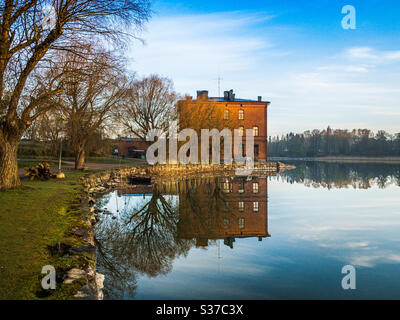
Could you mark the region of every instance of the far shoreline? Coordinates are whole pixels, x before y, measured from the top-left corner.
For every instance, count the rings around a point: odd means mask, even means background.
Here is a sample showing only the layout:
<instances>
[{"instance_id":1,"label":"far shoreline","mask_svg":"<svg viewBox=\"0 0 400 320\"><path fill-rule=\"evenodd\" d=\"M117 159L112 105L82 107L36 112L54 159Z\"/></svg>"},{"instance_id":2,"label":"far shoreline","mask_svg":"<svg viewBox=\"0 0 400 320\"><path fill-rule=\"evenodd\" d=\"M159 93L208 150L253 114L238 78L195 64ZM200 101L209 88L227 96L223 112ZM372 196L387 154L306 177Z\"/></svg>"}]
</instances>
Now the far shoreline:
<instances>
[{"instance_id":1,"label":"far shoreline","mask_svg":"<svg viewBox=\"0 0 400 320\"><path fill-rule=\"evenodd\" d=\"M328 157L269 157L269 161L305 161L328 162L333 162L354 163L381 163L396 164L400 164L400 157L364 157L342 156L330 156Z\"/></svg>"}]
</instances>

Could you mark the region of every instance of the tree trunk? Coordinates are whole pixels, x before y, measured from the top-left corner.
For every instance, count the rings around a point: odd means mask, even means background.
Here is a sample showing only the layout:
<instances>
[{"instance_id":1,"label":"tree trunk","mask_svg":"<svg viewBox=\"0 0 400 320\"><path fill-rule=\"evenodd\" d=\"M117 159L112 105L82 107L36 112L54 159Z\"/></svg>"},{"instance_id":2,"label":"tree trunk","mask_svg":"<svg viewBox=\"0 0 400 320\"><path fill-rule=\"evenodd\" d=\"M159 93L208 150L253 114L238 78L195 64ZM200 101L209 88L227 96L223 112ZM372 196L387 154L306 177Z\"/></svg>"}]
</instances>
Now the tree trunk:
<instances>
[{"instance_id":1,"label":"tree trunk","mask_svg":"<svg viewBox=\"0 0 400 320\"><path fill-rule=\"evenodd\" d=\"M79 147L79 148L77 151L75 159L75 169L77 170L81 170L85 168L85 151L84 147Z\"/></svg>"},{"instance_id":2,"label":"tree trunk","mask_svg":"<svg viewBox=\"0 0 400 320\"><path fill-rule=\"evenodd\" d=\"M18 140L14 141L10 141L4 140L0 142L0 191L17 188L21 186L21 183L18 174L18 162L17 158L18 144Z\"/></svg>"}]
</instances>

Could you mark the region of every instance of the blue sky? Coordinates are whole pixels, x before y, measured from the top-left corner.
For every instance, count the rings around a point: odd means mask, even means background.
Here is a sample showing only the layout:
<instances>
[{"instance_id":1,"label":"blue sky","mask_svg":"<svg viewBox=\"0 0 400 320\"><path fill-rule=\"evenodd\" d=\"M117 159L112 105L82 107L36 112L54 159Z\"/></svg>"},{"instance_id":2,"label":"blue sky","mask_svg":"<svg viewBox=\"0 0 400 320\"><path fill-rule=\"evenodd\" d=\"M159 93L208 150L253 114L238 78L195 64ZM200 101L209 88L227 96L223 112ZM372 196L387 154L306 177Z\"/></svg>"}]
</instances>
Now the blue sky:
<instances>
[{"instance_id":1,"label":"blue sky","mask_svg":"<svg viewBox=\"0 0 400 320\"><path fill-rule=\"evenodd\" d=\"M222 77L221 90L234 89L239 98L255 99L259 95L272 102L269 113L269 134L274 135L317 128L323 129L330 125L336 128L370 128L374 130L383 129L391 133L400 132L400 2L384 0L325 0L303 1L287 0L251 1L168 1L158 0L153 3L154 16L140 35L146 43L133 42L129 50L130 68L140 76L157 73L172 79L178 93L195 95L196 90L209 90L212 96L218 96L218 74ZM344 30L341 23L344 16L341 12L344 5L352 5L356 8L357 30Z\"/></svg>"}]
</instances>

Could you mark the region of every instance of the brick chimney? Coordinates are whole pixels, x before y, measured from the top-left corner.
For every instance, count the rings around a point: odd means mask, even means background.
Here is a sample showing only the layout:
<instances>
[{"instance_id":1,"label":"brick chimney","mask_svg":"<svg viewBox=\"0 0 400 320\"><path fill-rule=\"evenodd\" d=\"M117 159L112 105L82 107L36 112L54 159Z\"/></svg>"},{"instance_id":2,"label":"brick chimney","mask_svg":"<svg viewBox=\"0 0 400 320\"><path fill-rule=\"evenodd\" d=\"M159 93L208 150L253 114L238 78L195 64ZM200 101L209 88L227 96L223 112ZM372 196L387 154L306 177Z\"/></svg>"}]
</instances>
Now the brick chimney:
<instances>
[{"instance_id":1,"label":"brick chimney","mask_svg":"<svg viewBox=\"0 0 400 320\"><path fill-rule=\"evenodd\" d=\"M209 96L208 95L208 91L204 90L200 91L197 91L197 100L208 100Z\"/></svg>"},{"instance_id":2,"label":"brick chimney","mask_svg":"<svg viewBox=\"0 0 400 320\"><path fill-rule=\"evenodd\" d=\"M224 94L224 100L227 101L234 101L235 99L235 95L233 90L229 90L231 91L225 91Z\"/></svg>"},{"instance_id":3,"label":"brick chimney","mask_svg":"<svg viewBox=\"0 0 400 320\"><path fill-rule=\"evenodd\" d=\"M258 96L258 102L262 102L262 96Z\"/></svg>"},{"instance_id":4,"label":"brick chimney","mask_svg":"<svg viewBox=\"0 0 400 320\"><path fill-rule=\"evenodd\" d=\"M230 92L228 91L224 91L224 99L225 101L229 101L230 97Z\"/></svg>"}]
</instances>

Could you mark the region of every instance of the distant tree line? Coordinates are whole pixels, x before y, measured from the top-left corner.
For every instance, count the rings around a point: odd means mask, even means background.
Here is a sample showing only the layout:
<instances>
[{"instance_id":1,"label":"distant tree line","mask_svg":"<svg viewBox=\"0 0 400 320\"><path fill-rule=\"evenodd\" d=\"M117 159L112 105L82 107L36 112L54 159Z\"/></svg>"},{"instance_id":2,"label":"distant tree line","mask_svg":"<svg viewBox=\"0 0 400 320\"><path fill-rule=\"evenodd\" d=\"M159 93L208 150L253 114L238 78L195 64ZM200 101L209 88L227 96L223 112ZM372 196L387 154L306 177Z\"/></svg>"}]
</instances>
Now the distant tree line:
<instances>
[{"instance_id":1,"label":"distant tree line","mask_svg":"<svg viewBox=\"0 0 400 320\"><path fill-rule=\"evenodd\" d=\"M376 186L382 189L392 185L400 186L400 169L398 165L388 164L381 164L377 165L372 163L329 163L313 161L292 161L296 168L295 170L289 170L281 173L278 178L283 180L290 184L301 183L309 187L316 188L339 189L343 188L366 189Z\"/></svg>"},{"instance_id":2,"label":"distant tree line","mask_svg":"<svg viewBox=\"0 0 400 320\"><path fill-rule=\"evenodd\" d=\"M309 157L332 156L363 156L367 157L400 156L400 133L394 134L390 134L385 131L381 130L374 134L370 129L355 129L351 131L340 129L333 129L330 127L322 131L317 129L300 134L290 133L284 136L272 137L269 138L269 155L272 157Z\"/></svg>"}]
</instances>

